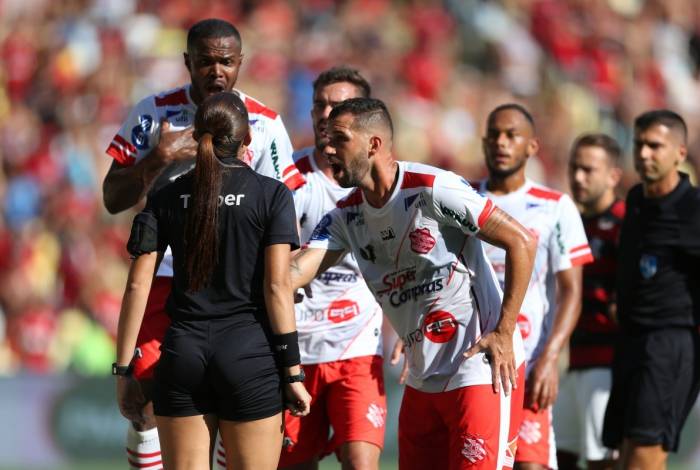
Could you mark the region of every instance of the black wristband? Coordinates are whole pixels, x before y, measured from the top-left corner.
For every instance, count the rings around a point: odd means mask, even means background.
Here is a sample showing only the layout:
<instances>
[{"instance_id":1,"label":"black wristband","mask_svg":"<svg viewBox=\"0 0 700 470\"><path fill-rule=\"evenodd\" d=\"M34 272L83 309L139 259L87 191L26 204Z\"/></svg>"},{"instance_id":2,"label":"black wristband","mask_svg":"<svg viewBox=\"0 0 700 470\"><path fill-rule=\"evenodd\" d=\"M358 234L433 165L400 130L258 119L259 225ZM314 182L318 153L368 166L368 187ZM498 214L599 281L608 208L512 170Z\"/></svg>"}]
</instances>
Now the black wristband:
<instances>
[{"instance_id":1,"label":"black wristband","mask_svg":"<svg viewBox=\"0 0 700 470\"><path fill-rule=\"evenodd\" d=\"M298 341L298 334L296 330L295 332L277 335L273 335L273 342L274 352L279 366L284 367L292 367L301 363Z\"/></svg>"}]
</instances>

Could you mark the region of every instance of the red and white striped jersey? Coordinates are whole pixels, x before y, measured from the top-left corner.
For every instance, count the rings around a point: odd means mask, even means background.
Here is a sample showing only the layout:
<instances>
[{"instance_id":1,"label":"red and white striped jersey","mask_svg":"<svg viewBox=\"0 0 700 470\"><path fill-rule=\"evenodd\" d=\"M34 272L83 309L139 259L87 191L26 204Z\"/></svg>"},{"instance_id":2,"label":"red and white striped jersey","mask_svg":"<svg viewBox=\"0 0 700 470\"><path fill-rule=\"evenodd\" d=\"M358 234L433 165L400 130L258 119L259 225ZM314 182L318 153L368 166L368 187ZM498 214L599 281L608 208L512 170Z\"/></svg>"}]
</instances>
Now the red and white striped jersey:
<instances>
[{"instance_id":1,"label":"red and white striped jersey","mask_svg":"<svg viewBox=\"0 0 700 470\"><path fill-rule=\"evenodd\" d=\"M484 252L482 244L475 236L493 211L493 203L478 193L463 179L451 172L416 163L398 162L398 179L394 190L386 204L380 208L373 207L366 202L361 190L356 189L319 222L309 240L309 247L348 251L354 254L367 284L405 344L409 370L408 385L425 392L442 392L470 385L491 384L491 370L482 353L466 360L462 354L484 334L494 329L500 317L502 296L498 281ZM514 335L514 348L518 365L524 360L520 335L516 328Z\"/></svg>"},{"instance_id":2,"label":"red and white striped jersey","mask_svg":"<svg viewBox=\"0 0 700 470\"><path fill-rule=\"evenodd\" d=\"M556 309L555 300L556 289L555 274L575 266L592 262L593 258L579 212L569 196L528 180L520 189L505 195L496 195L488 193L485 179L480 184L480 191L484 193L502 209L528 229L537 239L537 249L533 272L518 320L518 324L525 344L528 373L532 368L544 347L551 330ZM487 246L486 252L501 283L504 283L505 267L505 251L493 246Z\"/></svg>"},{"instance_id":3,"label":"red and white striped jersey","mask_svg":"<svg viewBox=\"0 0 700 470\"><path fill-rule=\"evenodd\" d=\"M310 285L312 297L305 297L303 302L295 305L297 326L302 364L315 364L371 355L380 355L382 351L381 333L382 311L363 279L353 254L347 254L340 262L313 280ZM313 147L295 152L294 159L297 167L306 179L306 184L294 193L295 207L301 230L300 237L303 243L308 240L316 225L326 213L335 208L337 202L349 194L351 189L342 188L320 171L313 157Z\"/></svg>"},{"instance_id":4,"label":"red and white striped jersey","mask_svg":"<svg viewBox=\"0 0 700 470\"><path fill-rule=\"evenodd\" d=\"M191 84L148 96L135 105L105 152L123 166L127 166L135 164L151 152L157 145L160 139L161 120L167 120L174 131L178 131L193 125L197 108L190 95ZM288 135L280 116L276 112L236 89L238 94L244 102L248 111L252 140L247 152L245 162L258 173L282 181L293 191L304 184L304 179L295 167L292 157L293 149ZM168 250L158 270L158 276L172 276L172 262ZM184 166L182 172L169 175L171 180L190 170L192 166Z\"/></svg>"}]
</instances>

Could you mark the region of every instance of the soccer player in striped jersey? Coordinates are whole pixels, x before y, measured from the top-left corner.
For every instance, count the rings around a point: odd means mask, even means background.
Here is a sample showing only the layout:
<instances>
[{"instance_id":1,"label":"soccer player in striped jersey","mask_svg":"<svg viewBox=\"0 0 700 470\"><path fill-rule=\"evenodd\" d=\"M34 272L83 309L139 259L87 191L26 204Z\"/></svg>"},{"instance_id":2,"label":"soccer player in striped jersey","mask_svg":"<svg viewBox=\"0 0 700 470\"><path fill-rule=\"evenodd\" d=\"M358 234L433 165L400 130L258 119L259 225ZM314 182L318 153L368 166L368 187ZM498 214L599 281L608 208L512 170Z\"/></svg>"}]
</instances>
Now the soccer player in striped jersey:
<instances>
[{"instance_id":1,"label":"soccer player in striped jersey","mask_svg":"<svg viewBox=\"0 0 700 470\"><path fill-rule=\"evenodd\" d=\"M603 445L601 432L612 382L611 371L614 347L619 335L616 313L615 289L619 236L625 212L625 202L616 197L615 190L622 176L620 147L612 137L604 134L585 134L576 139L572 147L569 164L569 181L573 197L580 209L586 233L595 261L584 266L582 305L581 315L570 340L568 372L560 379L560 393L554 408L554 427L557 438L557 454L560 470L576 469L579 462L585 462L588 470L613 469L616 452Z\"/></svg>"},{"instance_id":2,"label":"soccer player in striped jersey","mask_svg":"<svg viewBox=\"0 0 700 470\"><path fill-rule=\"evenodd\" d=\"M277 113L234 88L243 57L240 34L234 26L224 20L208 19L197 23L189 29L184 61L191 78L191 84L144 98L134 107L107 149L107 154L114 159L103 184L103 197L106 208L112 213L123 211L139 203L149 191L162 187L193 168L197 145L192 135L196 106L209 96L221 92L236 92L244 102L248 111L252 142L243 160L257 172L284 182L292 191L305 183L292 161L292 146L281 119ZM119 395L140 419L132 421L127 438L128 465L134 469L147 467L151 470L161 468L160 446L151 401L153 369L160 355L159 347L170 320L164 309L172 284L172 258L168 249L153 283L133 362L133 379L120 381Z\"/></svg>"},{"instance_id":3,"label":"soccer player in striped jersey","mask_svg":"<svg viewBox=\"0 0 700 470\"><path fill-rule=\"evenodd\" d=\"M494 109L488 116L483 146L489 178L481 182L479 189L504 211L524 225L537 240L537 253L531 278L518 318L518 325L524 340L527 364L525 395L525 402L516 455L516 468L533 469L557 468L551 412L558 390L558 358L577 322L581 306L582 265L593 261L580 216L573 202L567 195L530 181L525 175L526 161L538 151L534 120L525 108L517 104L504 104ZM505 269L506 253L498 247L488 246L486 252L502 284L508 283Z\"/></svg>"},{"instance_id":4,"label":"soccer player in striped jersey","mask_svg":"<svg viewBox=\"0 0 700 470\"><path fill-rule=\"evenodd\" d=\"M456 174L426 165L396 161L392 156L393 126L386 105L377 99L357 98L344 101L332 110L328 124L329 144L326 149L334 179L343 187L357 187L318 223L307 246L292 261L292 280L295 287L307 285L350 252L354 254L367 285L404 343L409 370L399 418L399 467L405 470L433 468L470 469L499 469L513 466L511 440L514 436L510 420L512 389L524 373L524 349L515 321L531 274L536 242L529 232ZM483 248L482 240L503 247L507 254L505 291L503 295ZM515 408L522 410L522 401Z\"/></svg>"}]
</instances>

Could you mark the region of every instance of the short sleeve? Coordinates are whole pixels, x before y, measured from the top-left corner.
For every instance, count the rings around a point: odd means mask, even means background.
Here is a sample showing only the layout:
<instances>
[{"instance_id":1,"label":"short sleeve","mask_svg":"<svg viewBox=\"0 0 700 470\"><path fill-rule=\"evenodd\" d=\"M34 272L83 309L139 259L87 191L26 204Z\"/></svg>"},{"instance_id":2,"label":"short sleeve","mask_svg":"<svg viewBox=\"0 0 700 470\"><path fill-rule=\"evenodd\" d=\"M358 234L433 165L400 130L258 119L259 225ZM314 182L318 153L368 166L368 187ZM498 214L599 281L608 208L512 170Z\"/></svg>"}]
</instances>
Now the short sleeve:
<instances>
[{"instance_id":1,"label":"short sleeve","mask_svg":"<svg viewBox=\"0 0 700 470\"><path fill-rule=\"evenodd\" d=\"M127 251L133 256L137 256L155 251L164 252L168 245L166 232L162 218L159 215L160 211L158 205L157 199L149 196L146 206L141 212L136 215L132 224L131 234L127 243Z\"/></svg>"},{"instance_id":2,"label":"short sleeve","mask_svg":"<svg viewBox=\"0 0 700 470\"><path fill-rule=\"evenodd\" d=\"M280 116L278 115L265 121L265 143L263 153L256 161L253 169L258 173L275 179L282 182L291 190L296 190L305 184L305 180L295 165L293 159L293 148L288 134ZM259 137L255 134L254 138Z\"/></svg>"},{"instance_id":3,"label":"short sleeve","mask_svg":"<svg viewBox=\"0 0 700 470\"><path fill-rule=\"evenodd\" d=\"M589 246L580 214L570 197L563 194L558 202L555 225L549 243L550 258L553 272L563 271L572 267L587 264L594 261L593 255Z\"/></svg>"},{"instance_id":4,"label":"short sleeve","mask_svg":"<svg viewBox=\"0 0 700 470\"><path fill-rule=\"evenodd\" d=\"M434 181L432 195L434 208L438 222L457 228L468 235L474 235L478 233L493 212L495 206L491 200L476 191L466 180L451 172L445 172L437 175Z\"/></svg>"},{"instance_id":5,"label":"short sleeve","mask_svg":"<svg viewBox=\"0 0 700 470\"><path fill-rule=\"evenodd\" d=\"M324 215L314 229L309 239L307 246L310 248L318 248L333 251L351 251L344 228L342 209L336 208Z\"/></svg>"},{"instance_id":6,"label":"short sleeve","mask_svg":"<svg viewBox=\"0 0 700 470\"><path fill-rule=\"evenodd\" d=\"M131 166L146 156L157 144L160 137L160 125L152 96L140 101L137 105L133 107L128 116L106 150L106 153L123 166Z\"/></svg>"},{"instance_id":7,"label":"short sleeve","mask_svg":"<svg viewBox=\"0 0 700 470\"><path fill-rule=\"evenodd\" d=\"M291 192L284 185L276 184L276 189L269 208L267 226L264 236L263 244L267 246L275 244L290 244L293 250L299 248L299 239L297 229L296 214Z\"/></svg>"}]
</instances>

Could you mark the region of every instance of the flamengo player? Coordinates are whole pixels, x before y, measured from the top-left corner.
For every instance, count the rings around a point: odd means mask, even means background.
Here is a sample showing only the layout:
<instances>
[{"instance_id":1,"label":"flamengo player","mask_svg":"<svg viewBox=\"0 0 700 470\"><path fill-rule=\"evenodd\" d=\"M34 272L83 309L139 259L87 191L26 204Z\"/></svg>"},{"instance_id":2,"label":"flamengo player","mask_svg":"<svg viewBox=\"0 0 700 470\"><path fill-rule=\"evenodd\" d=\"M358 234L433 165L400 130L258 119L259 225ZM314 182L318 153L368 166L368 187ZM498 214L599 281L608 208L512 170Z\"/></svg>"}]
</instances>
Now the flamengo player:
<instances>
[{"instance_id":1,"label":"flamengo player","mask_svg":"<svg viewBox=\"0 0 700 470\"><path fill-rule=\"evenodd\" d=\"M143 99L133 109L107 149L114 161L104 181L103 192L105 205L110 212L114 213L130 208L139 202L149 190L167 184L180 174L190 170L194 163L197 145L192 136L192 126L197 104L210 95L220 92L232 92L242 60L240 35L234 26L222 20L210 19L196 23L189 29L184 60L191 77L191 84ZM132 423L127 434L127 452L130 468L161 469L160 445L150 400L154 367L160 355L159 346L170 321L164 307L171 288L172 258L168 250L153 282L137 344L137 350L133 363L133 375L136 380L120 381L121 395L128 406L141 411L142 421ZM246 161L257 172L283 181L290 189L296 189L305 181L293 164L291 143L280 117L273 111L236 90L248 109L252 139Z\"/></svg>"},{"instance_id":2,"label":"flamengo player","mask_svg":"<svg viewBox=\"0 0 700 470\"><path fill-rule=\"evenodd\" d=\"M404 342L409 371L399 419L399 465L401 469L498 469L512 465L508 442L515 429L510 429L511 389L516 383L517 369L523 365L523 348L515 322L530 277L535 249L534 237L456 174L425 165L394 161L392 154L393 126L388 112L381 100L358 98L345 101L334 108L328 120L329 145L326 150L335 180L343 187L359 186L318 224L305 248L292 261L292 280L294 287L305 285L338 261L345 251L354 253L368 286ZM497 280L479 239L501 246L507 252L507 279L503 303Z\"/></svg>"},{"instance_id":3,"label":"flamengo player","mask_svg":"<svg viewBox=\"0 0 700 470\"><path fill-rule=\"evenodd\" d=\"M286 414L285 443L279 467L317 468L316 460L326 453L337 451L345 469L377 469L384 438L386 407L381 354L382 346L381 335L382 311L361 276L357 262L352 254L347 254L336 266L317 277L309 285L312 295L296 305L296 319L303 365L306 376L305 385L312 395L314 406L308 416L300 418ZM313 106L311 114L316 145L294 153L295 162L308 183L295 194L295 205L301 229L302 242L308 240L315 226L327 212L333 209L338 201L348 195L351 189L338 186L323 150L328 144L326 125L332 107L349 98L370 96L370 85L356 70L339 66L321 73L314 83ZM333 436L328 443L329 425L333 427Z\"/></svg>"},{"instance_id":4,"label":"flamengo player","mask_svg":"<svg viewBox=\"0 0 700 470\"><path fill-rule=\"evenodd\" d=\"M537 253L531 279L518 318L518 324L524 340L527 363L525 407L519 437L516 459L517 467L525 469L556 468L556 451L552 426L551 407L556 399L558 384L558 356L578 321L581 305L581 266L593 260L578 210L568 196L532 182L525 178L525 165L529 156L536 154L538 146L534 133L534 122L529 112L519 104L505 104L494 109L489 115L483 145L489 177L481 183L481 190L503 210L524 224L537 240ZM486 252L501 282L507 282L506 253L497 247L487 247Z\"/></svg>"},{"instance_id":5,"label":"flamengo player","mask_svg":"<svg viewBox=\"0 0 700 470\"><path fill-rule=\"evenodd\" d=\"M580 318L570 340L569 370L560 380L560 393L554 408L554 427L557 438L557 455L560 469L576 469L579 461L585 460L588 470L614 469L615 450L604 447L601 432L612 382L611 371L614 347L619 338L616 310L615 292L619 236L625 211L625 201L616 198L615 189L622 175L620 147L613 138L605 134L584 134L576 139L571 151L569 166L569 180L573 197L581 211L585 229L595 261L583 267L583 304Z\"/></svg>"}]
</instances>

